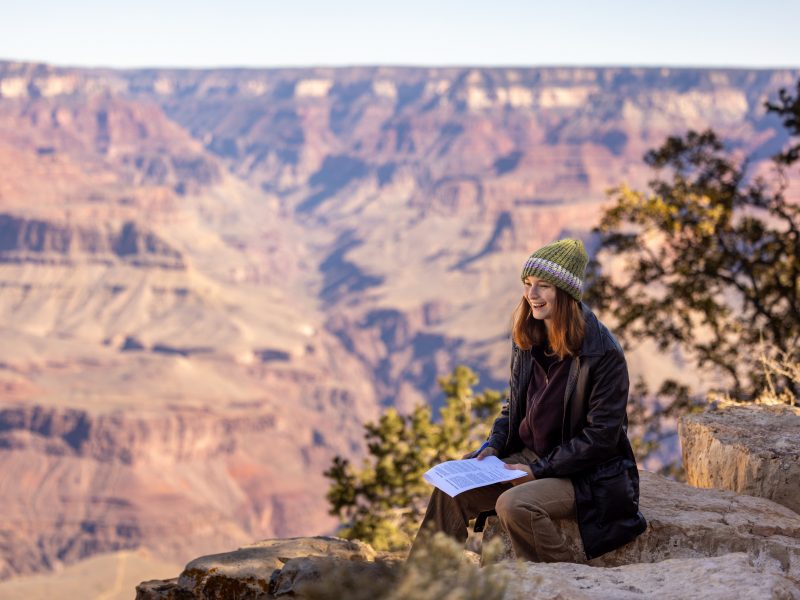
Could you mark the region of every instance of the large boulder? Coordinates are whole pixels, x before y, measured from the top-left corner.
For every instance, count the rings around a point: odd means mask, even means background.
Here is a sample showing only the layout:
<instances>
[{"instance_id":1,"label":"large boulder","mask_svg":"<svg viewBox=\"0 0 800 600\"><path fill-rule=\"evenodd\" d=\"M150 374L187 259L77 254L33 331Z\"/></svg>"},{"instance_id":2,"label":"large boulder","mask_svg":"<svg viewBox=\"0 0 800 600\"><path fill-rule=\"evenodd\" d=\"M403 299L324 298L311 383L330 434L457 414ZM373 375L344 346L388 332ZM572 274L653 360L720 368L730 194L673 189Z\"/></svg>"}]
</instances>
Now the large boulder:
<instances>
[{"instance_id":1,"label":"large boulder","mask_svg":"<svg viewBox=\"0 0 800 600\"><path fill-rule=\"evenodd\" d=\"M800 513L800 409L786 405L751 405L726 406L702 413L685 416L680 420L678 429L681 441L683 461L688 483L697 487L723 489L770 499Z\"/></svg>"},{"instance_id":2,"label":"large boulder","mask_svg":"<svg viewBox=\"0 0 800 600\"><path fill-rule=\"evenodd\" d=\"M707 598L743 597L754 598L800 598L800 514L769 500L727 491L694 488L648 472L641 472L641 508L649 523L647 531L627 545L584 564L510 564L499 567L509 573L509 587L504 598L630 598L655 595L666 598L692 597L699 590ZM338 589L351 589L346 582L376 583L379 589L399 573L395 567L376 558L376 553L366 544L328 537L262 541L233 552L202 557L190 562L178 579L144 582L137 587L137 600L219 600L235 597L243 600L285 597L304 598L304 587L336 576ZM582 546L575 521L563 520L557 523L565 530L576 550L576 561L582 558ZM498 535L506 544L505 558L513 558L508 540L495 518L489 521L483 543Z\"/></svg>"},{"instance_id":3,"label":"large boulder","mask_svg":"<svg viewBox=\"0 0 800 600\"><path fill-rule=\"evenodd\" d=\"M635 600L651 598L683 600L702 596L704 600L728 600L732 598L745 598L749 600L792 599L800 598L800 589L783 574L775 563L768 561L755 561L743 552L718 557L685 559L669 559L653 564L637 564L611 568L603 568L567 563L508 563L502 566L508 571L508 586L503 600L553 600L557 599L584 600L596 599Z\"/></svg>"},{"instance_id":4,"label":"large boulder","mask_svg":"<svg viewBox=\"0 0 800 600\"><path fill-rule=\"evenodd\" d=\"M725 491L700 489L670 480L650 472L641 471L641 488L640 507L648 522L648 529L632 542L614 551L589 561L590 566L613 567L635 563L651 563L676 558L696 558L720 556L731 553L746 553L753 561L767 557L775 560L785 574L796 583L800 583L800 515L769 500ZM513 553L506 535L496 518L490 518L484 534L484 543L499 535L505 545L504 558L513 558ZM575 520L561 520L556 523L562 527L575 547L583 548ZM576 558L579 562L582 557L579 553Z\"/></svg>"},{"instance_id":5,"label":"large boulder","mask_svg":"<svg viewBox=\"0 0 800 600\"><path fill-rule=\"evenodd\" d=\"M332 537L320 537L265 540L230 552L201 557L191 561L177 579L162 581L157 580L144 582L137 586L136 600L227 600L231 598L270 598L276 586L282 584L275 579L285 565L294 559L301 559L309 557L321 557L368 562L374 561L376 553L368 544ZM282 581L284 588L290 584L285 576Z\"/></svg>"},{"instance_id":6,"label":"large boulder","mask_svg":"<svg viewBox=\"0 0 800 600\"><path fill-rule=\"evenodd\" d=\"M460 565L449 563L450 572L444 572L435 558L427 557L407 572L400 569L398 564L381 560L371 561L358 557L352 558L313 556L288 559L284 566L274 572L267 586L254 585L253 569L224 569L219 572L212 570L204 582L192 589L179 586L176 581L143 583L137 589L137 598L151 600L202 600L222 598L236 598L240 600L266 600L270 598L292 598L299 600L315 598L367 599L384 598L388 594L399 600L436 600L442 597L442 583L455 597L548 600L564 599L585 600L613 598L619 600L655 597L666 599L682 599L701 595L708 600L733 598L800 600L800 587L788 578L775 560L765 557L754 559L743 552L715 557L671 559L651 564L638 564L607 568L567 563L552 564L504 562L479 571L465 555ZM215 560L206 565L231 563L227 560Z\"/></svg>"},{"instance_id":7,"label":"large boulder","mask_svg":"<svg viewBox=\"0 0 800 600\"><path fill-rule=\"evenodd\" d=\"M554 564L501 562L480 570L467 552L461 553L456 543L445 538L436 539L426 555L418 555L403 569L400 556L377 557L368 545L331 538L303 538L290 540L270 540L229 553L210 556L192 561L179 579L146 582L137 586L137 600L214 600L218 599L265 600L272 598L317 599L321 598L366 599L385 598L389 594L397 600L436 600L443 597L445 589L453 597L513 600L520 598L539 600L573 599L578 600L614 598L619 599L650 597L673 599L702 596L708 600L739 597L757 600L771 598L800 600L800 586L787 575L784 564L766 554L755 557L747 553L734 553L711 557L673 558L650 564L636 564L605 568L598 566L561 563Z\"/></svg>"}]
</instances>

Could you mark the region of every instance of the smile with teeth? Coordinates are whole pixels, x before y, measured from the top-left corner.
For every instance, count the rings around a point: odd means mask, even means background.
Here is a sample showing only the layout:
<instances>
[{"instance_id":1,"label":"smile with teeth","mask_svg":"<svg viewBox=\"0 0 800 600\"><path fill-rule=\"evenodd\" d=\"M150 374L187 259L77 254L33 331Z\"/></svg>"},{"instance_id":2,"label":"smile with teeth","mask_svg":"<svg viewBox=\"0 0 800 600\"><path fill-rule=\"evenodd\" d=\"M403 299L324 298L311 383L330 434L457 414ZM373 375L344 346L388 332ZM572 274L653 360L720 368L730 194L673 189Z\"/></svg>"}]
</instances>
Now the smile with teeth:
<instances>
[{"instance_id":1,"label":"smile with teeth","mask_svg":"<svg viewBox=\"0 0 800 600\"><path fill-rule=\"evenodd\" d=\"M540 302L542 303L532 303L532 306L535 308L542 308L547 303L543 302Z\"/></svg>"}]
</instances>

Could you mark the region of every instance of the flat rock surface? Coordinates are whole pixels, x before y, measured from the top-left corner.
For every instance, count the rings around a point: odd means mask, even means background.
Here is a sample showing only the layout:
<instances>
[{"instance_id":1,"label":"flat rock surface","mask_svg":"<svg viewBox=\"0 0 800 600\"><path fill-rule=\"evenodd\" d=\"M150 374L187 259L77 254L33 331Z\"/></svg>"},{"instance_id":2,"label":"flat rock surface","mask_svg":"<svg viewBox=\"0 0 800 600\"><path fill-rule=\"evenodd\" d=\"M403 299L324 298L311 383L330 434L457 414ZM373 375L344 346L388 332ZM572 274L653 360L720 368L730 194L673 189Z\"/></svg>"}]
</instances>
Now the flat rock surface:
<instances>
[{"instance_id":1,"label":"flat rock surface","mask_svg":"<svg viewBox=\"0 0 800 600\"><path fill-rule=\"evenodd\" d=\"M509 574L505 599L549 600L630 599L653 598L682 600L687 598L720 599L745 598L749 600L782 598L787 599L800 598L800 588L784 576L776 564L770 561L754 561L745 553L733 553L711 558L671 559L653 564L635 564L612 568L600 568L584 565L565 563L514 563L502 566Z\"/></svg>"},{"instance_id":2,"label":"flat rock surface","mask_svg":"<svg viewBox=\"0 0 800 600\"><path fill-rule=\"evenodd\" d=\"M274 572L293 560L308 557L322 557L369 562L374 560L376 553L370 546L358 541L351 541L333 537L322 536L316 537L264 540L231 552L200 557L190 562L176 580L142 582L137 588L137 600L163 600L183 598L202 598L206 600L227 600L231 598L250 598L267 597L270 591L270 583Z\"/></svg>"},{"instance_id":3,"label":"flat rock surface","mask_svg":"<svg viewBox=\"0 0 800 600\"><path fill-rule=\"evenodd\" d=\"M687 415L680 420L679 427L684 466L689 484L697 487L723 489L770 499L800 513L800 409L786 405L753 405L727 406L699 414Z\"/></svg>"},{"instance_id":4,"label":"flat rock surface","mask_svg":"<svg viewBox=\"0 0 800 600\"><path fill-rule=\"evenodd\" d=\"M629 544L590 561L589 565L611 567L639 563L651 563L676 558L697 558L719 556L743 551L754 560L765 557L775 560L787 577L800 583L800 515L770 500L724 491L694 488L642 470L640 508L648 521L648 529ZM580 546L577 524L569 520L562 520L557 523L566 531L568 536ZM505 536L494 517L487 526L484 542L497 535ZM505 557L513 555L507 543Z\"/></svg>"}]
</instances>

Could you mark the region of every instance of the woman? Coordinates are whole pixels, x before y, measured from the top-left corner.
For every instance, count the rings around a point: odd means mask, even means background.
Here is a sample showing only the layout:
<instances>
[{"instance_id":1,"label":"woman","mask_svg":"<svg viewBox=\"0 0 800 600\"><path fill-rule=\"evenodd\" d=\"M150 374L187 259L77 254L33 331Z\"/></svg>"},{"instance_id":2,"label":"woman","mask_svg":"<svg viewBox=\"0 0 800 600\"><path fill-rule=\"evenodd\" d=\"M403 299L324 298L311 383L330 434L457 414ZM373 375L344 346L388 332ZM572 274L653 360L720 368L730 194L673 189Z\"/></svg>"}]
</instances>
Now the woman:
<instances>
[{"instance_id":1,"label":"woman","mask_svg":"<svg viewBox=\"0 0 800 600\"><path fill-rule=\"evenodd\" d=\"M514 312L510 394L483 447L463 458L498 456L512 469L524 470L527 475L513 482L493 485L464 492L453 498L437 489L433 492L420 532L442 531L462 542L466 541L468 521L481 512L494 509L509 535L517 558L543 562L582 562L583 558L570 546L563 532L553 524L553 519L577 518L586 558L594 558L628 542L646 530L646 521L638 510L639 480L635 460L627 434L626 408L629 382L623 351L608 330L581 301L588 256L581 240L563 239L539 249L528 258L521 273L524 295Z\"/></svg>"}]
</instances>

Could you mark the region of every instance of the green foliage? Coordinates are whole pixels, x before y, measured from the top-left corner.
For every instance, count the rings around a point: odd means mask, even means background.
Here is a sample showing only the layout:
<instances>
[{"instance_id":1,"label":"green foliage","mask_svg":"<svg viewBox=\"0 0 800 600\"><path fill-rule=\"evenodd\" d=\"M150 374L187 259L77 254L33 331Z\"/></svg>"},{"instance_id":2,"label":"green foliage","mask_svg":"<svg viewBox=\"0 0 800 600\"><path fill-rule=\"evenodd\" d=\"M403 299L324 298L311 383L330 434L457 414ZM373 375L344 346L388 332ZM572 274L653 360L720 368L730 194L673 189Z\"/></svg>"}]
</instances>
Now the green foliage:
<instances>
[{"instance_id":1,"label":"green foliage","mask_svg":"<svg viewBox=\"0 0 800 600\"><path fill-rule=\"evenodd\" d=\"M777 114L783 119L783 123L786 128L791 134L796 136L800 135L800 81L798 81L797 86L796 96L792 97L784 88L779 91L779 99L778 103L765 102L765 106L768 112ZM789 148L775 156L777 162L784 165L790 165L799 160L800 160L800 143L793 143Z\"/></svg>"},{"instance_id":2,"label":"green foliage","mask_svg":"<svg viewBox=\"0 0 800 600\"><path fill-rule=\"evenodd\" d=\"M621 186L610 193L616 203L604 212L596 231L600 234L600 258L607 263L590 262L587 301L614 320L614 330L624 341L654 340L661 350L679 347L700 369L710 367L728 376L729 397L761 401L776 398L791 404L800 393L800 379L790 355L800 339L800 207L786 200L790 167L800 159L800 81L795 97L782 88L777 103L765 102L766 110L779 116L791 139L785 150L774 156L770 180L752 175L749 162L734 160L714 131L689 132L682 137L671 137L644 158L656 173L647 193ZM629 403L629 437L640 462L658 450L665 438L675 434L672 425L679 416L702 409L706 401L678 383L669 380L654 394L641 382L633 387ZM680 461L662 466L662 472L681 479Z\"/></svg>"},{"instance_id":3,"label":"green foliage","mask_svg":"<svg viewBox=\"0 0 800 600\"><path fill-rule=\"evenodd\" d=\"M445 395L445 402L440 411L440 419L434 423L429 406L417 406L410 415L401 415L394 409L387 410L377 422L365 425L368 456L360 470L356 471L347 459L336 455L330 468L323 474L332 481L327 494L332 514L344 521L340 534L349 539L361 539L379 550L393 550L407 548L420 522L431 488L423 479L424 472L440 462L459 458L477 447L499 411L502 398L501 393L489 389L475 395L473 388L478 382L478 376L466 366L458 366L449 376L439 379L439 384Z\"/></svg>"},{"instance_id":4,"label":"green foliage","mask_svg":"<svg viewBox=\"0 0 800 600\"><path fill-rule=\"evenodd\" d=\"M765 383L755 351L761 341L781 352L796 347L800 338L800 206L786 200L787 179L784 167L797 159L797 145L774 160L773 179L754 176L748 162L733 159L713 130L700 133L691 131L682 137L669 137L662 146L646 154L645 160L657 173L647 193L621 186L610 193L616 203L603 213L598 229L601 241L600 256L609 256L616 268L602 272L598 262L591 263L588 302L613 317L615 330L625 341L654 340L662 351L679 346L699 368L713 368L727 376L732 395L752 398ZM767 107L781 115L791 135L797 136L799 103L781 90L781 105Z\"/></svg>"}]
</instances>

